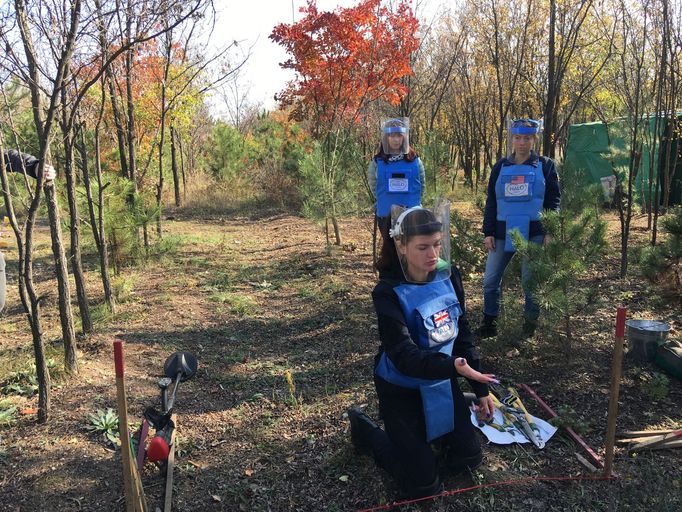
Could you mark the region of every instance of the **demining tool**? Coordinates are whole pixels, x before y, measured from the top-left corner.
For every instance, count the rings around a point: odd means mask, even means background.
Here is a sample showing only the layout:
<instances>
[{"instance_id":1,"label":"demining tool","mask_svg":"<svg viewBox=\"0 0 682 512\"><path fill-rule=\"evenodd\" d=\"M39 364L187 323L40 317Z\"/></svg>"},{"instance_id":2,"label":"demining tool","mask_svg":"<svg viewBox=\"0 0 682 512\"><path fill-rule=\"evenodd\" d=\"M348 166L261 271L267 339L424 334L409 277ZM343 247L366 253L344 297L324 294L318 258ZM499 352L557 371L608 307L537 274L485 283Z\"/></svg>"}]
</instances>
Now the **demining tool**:
<instances>
[{"instance_id":1,"label":"demining tool","mask_svg":"<svg viewBox=\"0 0 682 512\"><path fill-rule=\"evenodd\" d=\"M164 377L158 381L161 406L160 410L152 406L147 407L144 412L144 419L137 437L137 466L141 469L146 459L156 464L166 476L166 483L164 497L164 512L170 512L172 500L173 470L174 465L176 416L173 409L175 404L179 383L193 378L197 372L198 364L196 357L188 352L176 352L169 356L164 364ZM155 434L147 445L146 438L150 427L154 429Z\"/></svg>"}]
</instances>

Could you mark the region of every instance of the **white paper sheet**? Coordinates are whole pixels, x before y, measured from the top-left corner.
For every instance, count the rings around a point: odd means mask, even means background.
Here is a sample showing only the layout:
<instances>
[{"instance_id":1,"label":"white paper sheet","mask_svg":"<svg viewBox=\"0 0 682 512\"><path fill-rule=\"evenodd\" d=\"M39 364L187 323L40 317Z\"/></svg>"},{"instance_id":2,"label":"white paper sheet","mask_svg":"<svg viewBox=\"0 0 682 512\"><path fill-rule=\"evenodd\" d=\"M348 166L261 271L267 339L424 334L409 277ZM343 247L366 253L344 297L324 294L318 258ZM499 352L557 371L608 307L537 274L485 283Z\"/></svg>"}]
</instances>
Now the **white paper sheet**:
<instances>
[{"instance_id":1,"label":"white paper sheet","mask_svg":"<svg viewBox=\"0 0 682 512\"><path fill-rule=\"evenodd\" d=\"M502 432L491 426L485 423L480 426L473 409L471 415L471 421L473 425L480 429L490 442L497 444L530 443L531 441L521 432L514 427L508 425L505 431ZM546 443L554 434L557 430L557 428L543 420L531 415L532 420L538 428L539 432L536 432L537 437ZM503 414L499 409L494 408L493 423L499 426L504 425Z\"/></svg>"}]
</instances>

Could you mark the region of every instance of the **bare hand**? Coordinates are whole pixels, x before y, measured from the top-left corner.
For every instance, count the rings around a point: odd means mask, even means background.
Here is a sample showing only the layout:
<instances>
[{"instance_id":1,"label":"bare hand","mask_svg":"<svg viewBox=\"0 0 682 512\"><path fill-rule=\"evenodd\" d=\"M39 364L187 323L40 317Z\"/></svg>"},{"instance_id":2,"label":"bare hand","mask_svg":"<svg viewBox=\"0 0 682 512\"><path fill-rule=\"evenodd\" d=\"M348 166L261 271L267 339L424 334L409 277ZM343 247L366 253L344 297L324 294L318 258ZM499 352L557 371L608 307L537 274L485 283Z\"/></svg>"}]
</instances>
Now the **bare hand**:
<instances>
[{"instance_id":1,"label":"bare hand","mask_svg":"<svg viewBox=\"0 0 682 512\"><path fill-rule=\"evenodd\" d=\"M465 358L460 357L455 359L455 368L458 374L468 379L483 383L494 383L499 384L499 382L493 374L483 374L474 369L469 366Z\"/></svg>"},{"instance_id":2,"label":"bare hand","mask_svg":"<svg viewBox=\"0 0 682 512\"><path fill-rule=\"evenodd\" d=\"M46 182L54 180L56 176L56 172L53 166L51 165L46 165L44 168L44 174L45 180Z\"/></svg>"},{"instance_id":3,"label":"bare hand","mask_svg":"<svg viewBox=\"0 0 682 512\"><path fill-rule=\"evenodd\" d=\"M495 251L496 245L494 236L486 236L484 239L484 245L487 251L491 252Z\"/></svg>"},{"instance_id":4,"label":"bare hand","mask_svg":"<svg viewBox=\"0 0 682 512\"><path fill-rule=\"evenodd\" d=\"M489 421L493 416L494 408L494 404L491 396L489 395L484 397L479 397L479 405L474 407L478 418L484 421Z\"/></svg>"}]
</instances>

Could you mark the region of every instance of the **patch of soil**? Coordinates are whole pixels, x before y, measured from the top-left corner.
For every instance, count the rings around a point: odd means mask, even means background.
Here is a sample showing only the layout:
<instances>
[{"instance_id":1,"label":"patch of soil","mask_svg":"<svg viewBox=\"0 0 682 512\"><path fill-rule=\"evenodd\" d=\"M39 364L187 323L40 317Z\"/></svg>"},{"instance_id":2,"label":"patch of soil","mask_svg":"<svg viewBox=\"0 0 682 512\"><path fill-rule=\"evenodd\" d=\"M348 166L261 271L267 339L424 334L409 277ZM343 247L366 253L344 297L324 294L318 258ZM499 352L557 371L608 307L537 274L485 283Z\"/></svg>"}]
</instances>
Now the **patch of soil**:
<instances>
[{"instance_id":1,"label":"patch of soil","mask_svg":"<svg viewBox=\"0 0 682 512\"><path fill-rule=\"evenodd\" d=\"M123 271L133 290L111 321L98 325L96 335L80 342L80 374L69 378L55 371L50 422L40 426L29 413L0 430L0 510L25 511L124 510L120 450L112 451L99 436L87 432L87 414L116 405L111 340L124 339L129 418L138 423L146 406L159 404L157 383L167 356L178 349L193 352L200 362L196 378L180 385L177 400L177 449L172 509L183 511L223 510L302 511L364 509L395 500L397 488L370 458L356 455L350 444L346 411L351 404L365 404L376 417L377 403L372 381L372 366L378 339L370 293L377 276L372 272L371 219L341 219L342 246L326 250L324 233L306 219L278 212L248 216L238 214L201 218L180 210L164 223L164 237L176 240L176 252L143 267ZM603 457L616 305L627 304L631 317L657 318L674 323L673 335L679 336L679 311L657 298L656 289L637 276L620 280L617 217L609 216L610 255L580 284L599 288L601 299L595 310L576 318L569 359L562 334L551 325L541 324L536 335L515 357L509 357L511 338L503 335L480 343L485 369L516 383L527 382L556 410L575 411L586 441ZM681 510L680 450L650 451L631 458L619 446L615 458L616 481L541 481L528 478L594 476L576 458L577 447L561 432L541 452L527 446L485 446L486 464L472 475L444 475L446 490L520 479L525 482L442 497L422 507L432 510ZM657 368L625 358L619 404L619 431L682 426L682 384L671 377L665 398L653 399L642 382ZM31 337L13 290L0 332L0 353L8 365L31 359ZM163 484L161 472L149 462L141 473L151 511L162 504ZM47 346L58 359L60 352L57 306L51 301L44 310ZM465 282L470 320L475 324L481 313L481 275ZM96 271L87 273L93 305L102 300ZM527 396L521 395L533 415L547 417ZM646 231L634 231L632 246L646 239ZM38 284L46 293L55 285L46 277ZM22 409L35 406L36 398L22 400ZM507 293L521 295L513 283Z\"/></svg>"}]
</instances>

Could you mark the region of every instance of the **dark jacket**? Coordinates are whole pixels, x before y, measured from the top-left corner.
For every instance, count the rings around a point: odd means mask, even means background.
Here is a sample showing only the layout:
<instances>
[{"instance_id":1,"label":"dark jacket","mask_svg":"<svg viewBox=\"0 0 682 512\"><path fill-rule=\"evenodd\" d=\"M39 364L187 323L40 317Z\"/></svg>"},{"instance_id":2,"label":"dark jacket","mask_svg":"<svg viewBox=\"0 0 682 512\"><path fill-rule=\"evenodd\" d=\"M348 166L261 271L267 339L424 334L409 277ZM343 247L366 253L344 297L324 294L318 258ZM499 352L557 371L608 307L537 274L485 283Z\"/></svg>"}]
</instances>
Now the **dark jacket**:
<instances>
[{"instance_id":1,"label":"dark jacket","mask_svg":"<svg viewBox=\"0 0 682 512\"><path fill-rule=\"evenodd\" d=\"M16 172L21 173L23 168L25 168L27 174L34 178L38 178L36 173L39 162L39 160L33 156L12 149L4 152L3 155L3 159L5 163L6 172Z\"/></svg>"},{"instance_id":2,"label":"dark jacket","mask_svg":"<svg viewBox=\"0 0 682 512\"><path fill-rule=\"evenodd\" d=\"M454 358L463 356L472 368L480 371L480 356L474 344L474 337L467 319L462 281L460 271L453 265L450 279L462 309L458 322L459 332L455 341L452 356L437 352L428 352L419 348L411 338L398 298L393 289L401 283L402 271L399 276L385 272L373 291L372 296L377 315L381 346L375 360L375 366L384 350L395 365L403 374L419 378L441 380L458 376L454 366ZM488 396L488 388L486 384L473 381L469 381L477 396ZM399 388L409 394L417 391L386 383L387 387Z\"/></svg>"},{"instance_id":3,"label":"dark jacket","mask_svg":"<svg viewBox=\"0 0 682 512\"><path fill-rule=\"evenodd\" d=\"M483 229L484 236L493 236L500 241L506 237L506 222L497 220L497 203L495 187L502 166L514 165L513 161L505 156L494 165L488 184L486 201L484 214ZM542 169L545 180L545 195L543 205L544 210L559 210L561 196L558 177L553 160L539 155L533 151L528 159L524 164L534 164L539 158L542 163ZM545 234L540 221L531 221L529 237Z\"/></svg>"}]
</instances>

